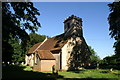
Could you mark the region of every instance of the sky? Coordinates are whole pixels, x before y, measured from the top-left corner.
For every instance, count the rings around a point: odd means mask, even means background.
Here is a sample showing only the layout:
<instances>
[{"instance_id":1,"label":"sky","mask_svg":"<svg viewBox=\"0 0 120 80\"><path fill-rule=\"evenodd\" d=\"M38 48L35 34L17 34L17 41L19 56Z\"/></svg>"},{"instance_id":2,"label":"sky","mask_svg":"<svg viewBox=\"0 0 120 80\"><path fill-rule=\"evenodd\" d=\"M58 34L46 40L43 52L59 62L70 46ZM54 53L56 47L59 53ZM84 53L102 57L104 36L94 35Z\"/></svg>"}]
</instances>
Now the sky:
<instances>
[{"instance_id":1,"label":"sky","mask_svg":"<svg viewBox=\"0 0 120 80\"><path fill-rule=\"evenodd\" d=\"M112 1L118 2L120 0L31 0L29 1L40 2L69 2L67 1L72 2L114 2ZM25 0L28 1L30 0Z\"/></svg>"},{"instance_id":2,"label":"sky","mask_svg":"<svg viewBox=\"0 0 120 80\"><path fill-rule=\"evenodd\" d=\"M34 6L39 10L40 14L40 16L38 16L38 20L41 24L41 29L40 27L37 33L39 34L46 35L50 37L52 37L63 33L64 31L64 22L63 24L64 19L72 15L74 15L78 17L82 18L83 23L82 29L83 27L83 36L85 39L88 45L92 47L95 51L96 53L101 59L107 56L110 56L115 53L114 52L113 43L114 45L114 39L111 38L109 34L109 25L107 19L110 12L108 7L107 4L111 3L109 2L34 2Z\"/></svg>"}]
</instances>

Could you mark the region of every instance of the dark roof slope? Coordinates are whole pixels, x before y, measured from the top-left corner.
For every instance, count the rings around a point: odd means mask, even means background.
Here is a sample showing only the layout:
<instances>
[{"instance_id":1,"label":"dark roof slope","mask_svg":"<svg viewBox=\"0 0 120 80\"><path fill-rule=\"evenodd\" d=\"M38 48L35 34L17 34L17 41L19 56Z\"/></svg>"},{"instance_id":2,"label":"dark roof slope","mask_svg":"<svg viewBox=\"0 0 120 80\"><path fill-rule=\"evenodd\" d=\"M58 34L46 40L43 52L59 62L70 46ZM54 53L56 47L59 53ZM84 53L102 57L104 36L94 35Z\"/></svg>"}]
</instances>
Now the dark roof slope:
<instances>
[{"instance_id":1,"label":"dark roof slope","mask_svg":"<svg viewBox=\"0 0 120 80\"><path fill-rule=\"evenodd\" d=\"M67 40L62 39L64 38L63 35L64 34L60 35L50 38L42 44L39 48L39 50L56 50L60 49L64 46L67 41Z\"/></svg>"},{"instance_id":2,"label":"dark roof slope","mask_svg":"<svg viewBox=\"0 0 120 80\"><path fill-rule=\"evenodd\" d=\"M57 39L55 37L51 37L53 38L50 38L43 43L39 48L41 50L49 50L54 47L55 43L56 45Z\"/></svg>"},{"instance_id":3,"label":"dark roof slope","mask_svg":"<svg viewBox=\"0 0 120 80\"><path fill-rule=\"evenodd\" d=\"M61 48L64 46L67 41L67 40L64 39L64 34L62 34L48 39L47 40L42 42L42 45L41 42L34 45L32 46L34 47L30 48L30 51L29 49L28 54L34 53L36 51L38 54L41 60L42 59L46 59L44 60L49 59L55 59L53 55L52 54L52 53L56 54L60 52Z\"/></svg>"},{"instance_id":4,"label":"dark roof slope","mask_svg":"<svg viewBox=\"0 0 120 80\"><path fill-rule=\"evenodd\" d=\"M45 60L55 60L54 56L52 54L49 50L37 50L38 56L39 54L40 59Z\"/></svg>"},{"instance_id":5,"label":"dark roof slope","mask_svg":"<svg viewBox=\"0 0 120 80\"><path fill-rule=\"evenodd\" d=\"M40 42L34 45L29 49L28 54L33 53L34 53L37 48L39 47L42 42Z\"/></svg>"}]
</instances>

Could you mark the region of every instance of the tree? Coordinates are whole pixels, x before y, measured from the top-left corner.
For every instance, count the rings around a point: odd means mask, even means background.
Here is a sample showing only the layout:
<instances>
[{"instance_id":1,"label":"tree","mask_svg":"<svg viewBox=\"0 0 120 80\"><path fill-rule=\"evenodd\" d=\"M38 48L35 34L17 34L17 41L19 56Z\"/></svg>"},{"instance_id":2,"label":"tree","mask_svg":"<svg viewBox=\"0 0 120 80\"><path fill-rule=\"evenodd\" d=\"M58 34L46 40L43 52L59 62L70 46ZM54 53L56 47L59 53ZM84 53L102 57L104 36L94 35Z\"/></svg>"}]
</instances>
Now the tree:
<instances>
[{"instance_id":1,"label":"tree","mask_svg":"<svg viewBox=\"0 0 120 80\"><path fill-rule=\"evenodd\" d=\"M44 39L47 37L44 35L40 35L36 33L31 33L29 34L30 38L30 43L32 46L37 43L44 41Z\"/></svg>"},{"instance_id":2,"label":"tree","mask_svg":"<svg viewBox=\"0 0 120 80\"><path fill-rule=\"evenodd\" d=\"M110 7L110 12L112 13L110 13L108 18L109 26L110 33L111 37L115 39L116 41L114 44L115 52L116 56L117 54L119 59L120 59L120 1L118 2L114 2L110 4L107 5Z\"/></svg>"},{"instance_id":3,"label":"tree","mask_svg":"<svg viewBox=\"0 0 120 80\"><path fill-rule=\"evenodd\" d=\"M10 37L12 38L10 39L9 39L8 43L10 44L13 49L13 51L11 55L11 61L16 63L17 62L21 62L19 63L24 62L25 56L25 52L23 50L21 44L22 46L20 39ZM30 33L29 36L30 37L30 41L28 43L28 51L29 49L30 48L35 44L43 41L46 37L45 35L40 35L36 33Z\"/></svg>"},{"instance_id":4,"label":"tree","mask_svg":"<svg viewBox=\"0 0 120 80\"><path fill-rule=\"evenodd\" d=\"M89 49L91 53L90 58L90 63L91 65L96 66L98 62L99 64L100 60L99 55L98 57L94 49L90 46L89 45Z\"/></svg>"},{"instance_id":5,"label":"tree","mask_svg":"<svg viewBox=\"0 0 120 80\"><path fill-rule=\"evenodd\" d=\"M110 69L111 68L116 69L120 69L120 65L119 67L120 62L117 57L116 55L111 55L113 56L107 56L104 58L103 59L102 61L101 59L101 68L105 68Z\"/></svg>"},{"instance_id":6,"label":"tree","mask_svg":"<svg viewBox=\"0 0 120 80\"><path fill-rule=\"evenodd\" d=\"M15 38L11 38L9 41L9 45L10 43L13 48L12 61L13 62L24 62L25 57L25 53L22 48L21 45L22 45L19 39ZM30 48L35 44L43 41L46 37L45 35L40 35L36 33L30 33L29 35L30 39L28 43L28 51L29 49Z\"/></svg>"},{"instance_id":7,"label":"tree","mask_svg":"<svg viewBox=\"0 0 120 80\"><path fill-rule=\"evenodd\" d=\"M44 41L46 37L45 35L40 35L36 33L31 33L29 34L30 40L28 43L28 49L32 47L34 44Z\"/></svg>"},{"instance_id":8,"label":"tree","mask_svg":"<svg viewBox=\"0 0 120 80\"><path fill-rule=\"evenodd\" d=\"M14 62L23 62L25 57L24 58L25 55L23 50L22 49L21 44L19 39L15 38L13 38L9 39L9 42L7 43L11 44L12 48L13 48L13 52L11 57L12 57L11 61Z\"/></svg>"},{"instance_id":9,"label":"tree","mask_svg":"<svg viewBox=\"0 0 120 80\"><path fill-rule=\"evenodd\" d=\"M90 57L91 61L89 62L93 63L96 63L100 61L100 59L98 55L96 53L94 49L90 46L89 45L89 49L91 52L91 56Z\"/></svg>"},{"instance_id":10,"label":"tree","mask_svg":"<svg viewBox=\"0 0 120 80\"><path fill-rule=\"evenodd\" d=\"M32 2L10 2L12 3L3 2L2 5L2 48L3 56L2 54L3 61L11 61L12 56L10 56L14 53L13 48L13 47L9 42L9 41L11 38L15 38L20 40L22 45L22 48L24 52L26 51L27 41L29 40L29 36L27 32L25 31L27 30L31 30L29 31L33 32L37 31L40 26L40 23L38 21L36 16L39 15L40 15L40 14L37 9L37 8L34 7Z\"/></svg>"}]
</instances>

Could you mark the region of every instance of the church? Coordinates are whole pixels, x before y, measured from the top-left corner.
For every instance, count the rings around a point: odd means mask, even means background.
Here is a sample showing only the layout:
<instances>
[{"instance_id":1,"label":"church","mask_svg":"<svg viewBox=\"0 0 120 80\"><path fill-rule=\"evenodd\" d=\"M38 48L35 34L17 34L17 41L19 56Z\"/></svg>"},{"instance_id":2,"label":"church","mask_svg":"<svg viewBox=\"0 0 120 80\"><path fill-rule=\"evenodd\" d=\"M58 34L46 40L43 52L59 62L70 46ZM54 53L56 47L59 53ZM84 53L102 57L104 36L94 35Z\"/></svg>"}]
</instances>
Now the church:
<instances>
[{"instance_id":1,"label":"church","mask_svg":"<svg viewBox=\"0 0 120 80\"><path fill-rule=\"evenodd\" d=\"M47 39L47 38L42 42L40 42L36 44L31 47L26 55L25 59L26 65L33 66L33 70L40 71L50 71L52 70L52 66L55 65L56 69L59 70L73 70L78 68L82 66L80 65L87 65L89 64L90 56L91 53L85 40L83 36L82 25L82 19L73 15L70 16L64 20L64 33Z\"/></svg>"}]
</instances>

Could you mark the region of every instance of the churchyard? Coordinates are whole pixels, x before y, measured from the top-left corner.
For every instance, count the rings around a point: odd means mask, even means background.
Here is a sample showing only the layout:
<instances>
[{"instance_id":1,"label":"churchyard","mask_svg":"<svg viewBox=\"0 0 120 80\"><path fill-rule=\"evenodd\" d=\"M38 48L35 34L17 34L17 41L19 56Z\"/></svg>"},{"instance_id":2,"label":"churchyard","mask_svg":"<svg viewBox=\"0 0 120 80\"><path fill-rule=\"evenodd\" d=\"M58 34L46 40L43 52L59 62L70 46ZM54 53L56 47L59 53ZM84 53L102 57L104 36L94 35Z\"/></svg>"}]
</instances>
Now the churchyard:
<instances>
[{"instance_id":1,"label":"churchyard","mask_svg":"<svg viewBox=\"0 0 120 80\"><path fill-rule=\"evenodd\" d=\"M106 3L91 3L87 4L83 6L83 3L56 3L50 7L48 3L20 2L14 3L10 2L2 2L1 6L2 16L2 51L2 80L40 80L120 80L120 25L120 11L120 2ZM115 41L111 41L109 37L113 38ZM64 6L62 5L69 5L69 7ZM43 14L42 14L41 8L42 6ZM45 15L42 15L47 13L47 17ZM39 27L41 31L39 33ZM44 9L44 4L46 6ZM89 13L91 15L88 15L88 11ZM66 16L72 14L68 17ZM39 17L41 15L44 17ZM57 34L62 32L62 34ZM100 57L97 55L99 53ZM52 36L56 34L56 36ZM117 1L119 0L114 0ZM75 6L72 5L77 5Z\"/></svg>"},{"instance_id":2,"label":"churchyard","mask_svg":"<svg viewBox=\"0 0 120 80\"><path fill-rule=\"evenodd\" d=\"M53 74L52 71L41 71L43 72L37 71L33 71L31 67L30 66L20 65L7 65L9 66L4 66L2 69L2 79L4 80L8 79L6 80L11 79L28 79L37 80L35 79L39 80L43 79L47 80L45 79L56 80L74 80L78 79L85 80L92 80L90 79L95 80L120 80L120 70L114 70L113 68L112 72L110 69L82 69L75 71L58 71L58 74Z\"/></svg>"}]
</instances>

